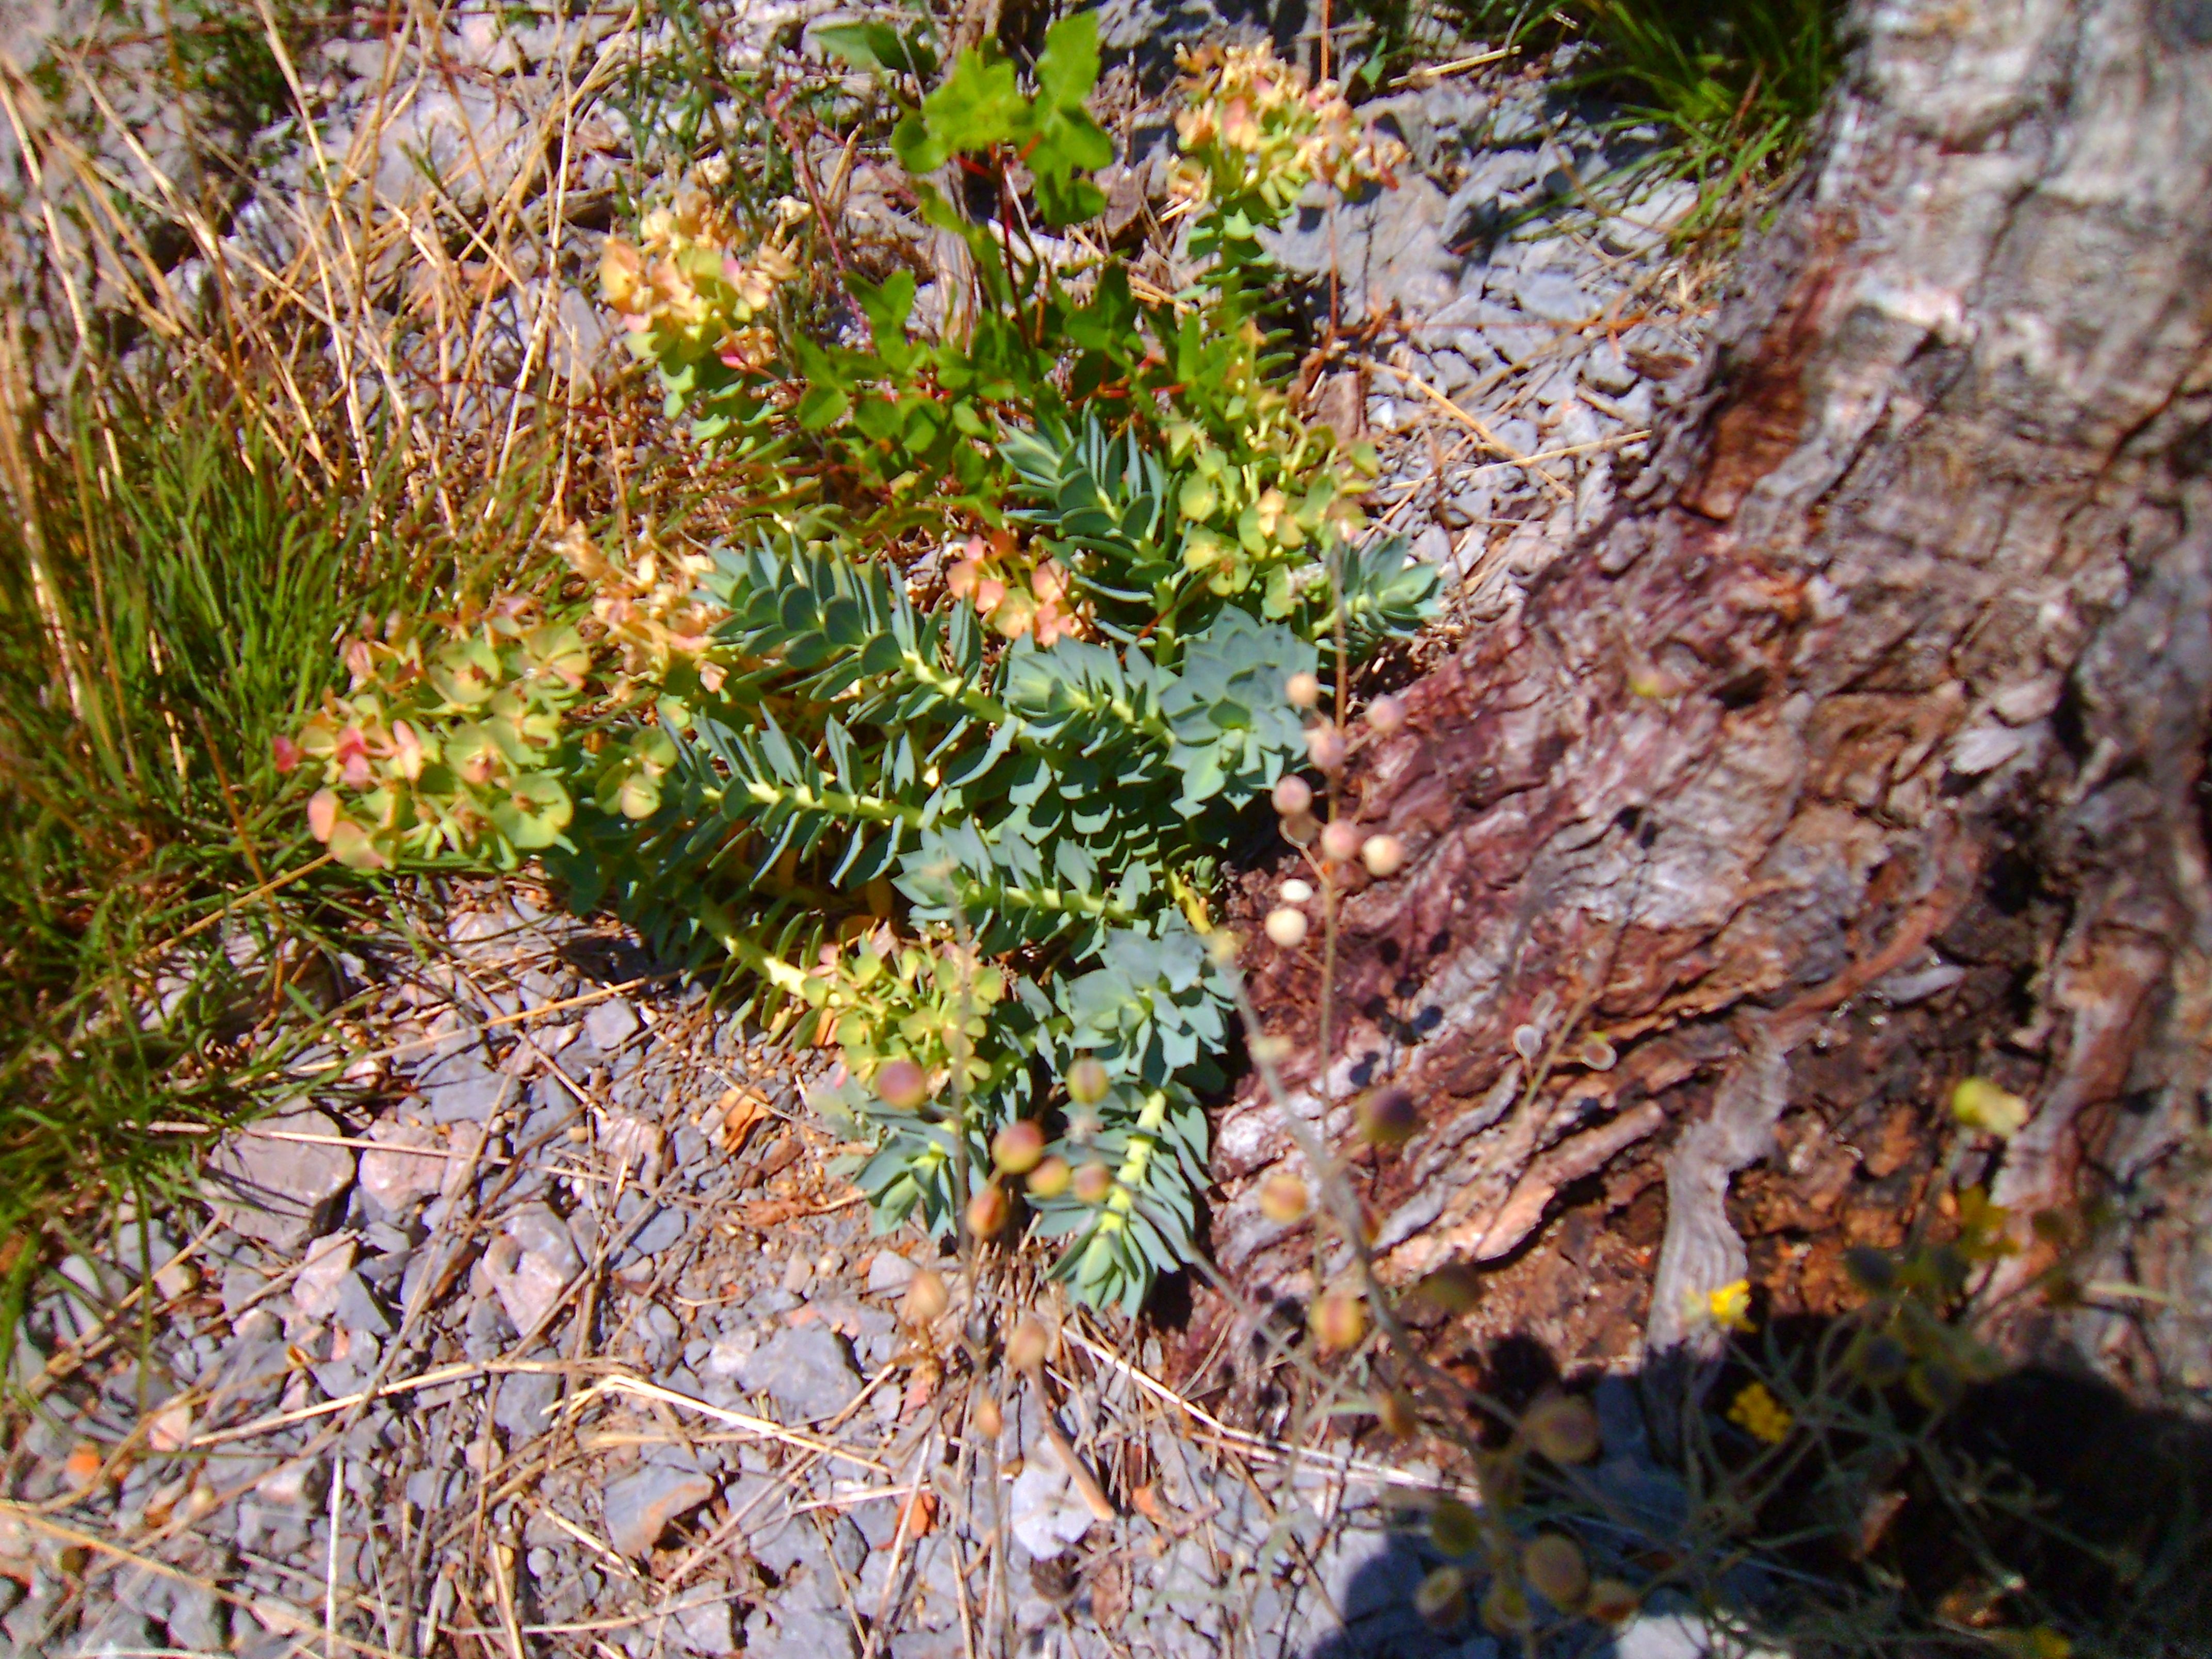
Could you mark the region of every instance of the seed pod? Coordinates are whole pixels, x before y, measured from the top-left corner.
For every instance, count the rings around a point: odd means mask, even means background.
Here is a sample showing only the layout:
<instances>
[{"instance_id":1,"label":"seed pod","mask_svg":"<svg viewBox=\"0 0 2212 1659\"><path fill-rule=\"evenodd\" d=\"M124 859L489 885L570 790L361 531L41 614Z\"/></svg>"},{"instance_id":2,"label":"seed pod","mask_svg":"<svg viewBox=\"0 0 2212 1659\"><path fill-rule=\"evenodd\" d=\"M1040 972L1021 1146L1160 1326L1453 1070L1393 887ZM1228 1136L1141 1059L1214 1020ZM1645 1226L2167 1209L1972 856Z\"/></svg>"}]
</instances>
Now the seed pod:
<instances>
[{"instance_id":1,"label":"seed pod","mask_svg":"<svg viewBox=\"0 0 2212 1659\"><path fill-rule=\"evenodd\" d=\"M980 1189L971 1197L966 1211L966 1219L971 1232L980 1239L995 1237L1006 1225L1010 1217L1011 1206L1004 1191L994 1182Z\"/></svg>"},{"instance_id":2,"label":"seed pod","mask_svg":"<svg viewBox=\"0 0 2212 1659\"><path fill-rule=\"evenodd\" d=\"M1447 1497L1437 1500L1429 1515L1430 1536L1438 1551L1449 1557L1459 1558L1471 1555L1479 1548L1482 1540L1480 1519L1475 1510L1462 1501Z\"/></svg>"},{"instance_id":3,"label":"seed pod","mask_svg":"<svg viewBox=\"0 0 2212 1659\"><path fill-rule=\"evenodd\" d=\"M1529 1444L1547 1459L1561 1465L1587 1462L1598 1455L1602 1441L1595 1413L1584 1399L1571 1395L1550 1395L1534 1403L1522 1417L1522 1431Z\"/></svg>"},{"instance_id":4,"label":"seed pod","mask_svg":"<svg viewBox=\"0 0 2212 1659\"><path fill-rule=\"evenodd\" d=\"M1415 1433L1419 1426L1419 1417L1413 1401L1401 1390L1393 1389L1376 1396L1373 1403L1379 1426L1394 1439L1405 1440Z\"/></svg>"},{"instance_id":5,"label":"seed pod","mask_svg":"<svg viewBox=\"0 0 2212 1659\"><path fill-rule=\"evenodd\" d=\"M1589 1589L1589 1571L1582 1551L1571 1539L1558 1534L1542 1534L1529 1540L1522 1553L1522 1571L1529 1586L1561 1611L1571 1613L1582 1607Z\"/></svg>"},{"instance_id":6,"label":"seed pod","mask_svg":"<svg viewBox=\"0 0 2212 1659\"><path fill-rule=\"evenodd\" d=\"M1584 1036L1580 1048L1579 1057L1583 1064L1594 1071L1603 1073L1611 1071L1618 1061L1618 1051L1604 1035L1593 1032Z\"/></svg>"},{"instance_id":7,"label":"seed pod","mask_svg":"<svg viewBox=\"0 0 2212 1659\"><path fill-rule=\"evenodd\" d=\"M1402 700L1393 695L1386 694L1373 700L1368 706L1366 718L1370 728L1380 735L1390 735L1403 727L1407 718L1407 708Z\"/></svg>"},{"instance_id":8,"label":"seed pod","mask_svg":"<svg viewBox=\"0 0 2212 1659\"><path fill-rule=\"evenodd\" d=\"M1329 822L1322 830L1321 843L1323 856L1332 862L1346 863L1358 855L1364 838L1356 825L1349 821L1340 819Z\"/></svg>"},{"instance_id":9,"label":"seed pod","mask_svg":"<svg viewBox=\"0 0 2212 1659\"><path fill-rule=\"evenodd\" d=\"M875 1081L876 1091L885 1104L897 1110L910 1111L919 1108L929 1097L927 1078L921 1066L912 1060L902 1056L887 1060L877 1072Z\"/></svg>"},{"instance_id":10,"label":"seed pod","mask_svg":"<svg viewBox=\"0 0 2212 1659\"><path fill-rule=\"evenodd\" d=\"M1050 1337L1043 1324L1034 1317L1025 1317L1018 1322L1006 1339L1006 1353L1007 1363L1018 1371L1027 1372L1041 1365L1048 1357L1051 1346Z\"/></svg>"},{"instance_id":11,"label":"seed pod","mask_svg":"<svg viewBox=\"0 0 2212 1659\"><path fill-rule=\"evenodd\" d=\"M1265 919L1263 928L1269 940L1281 949L1294 949L1304 943L1309 930L1308 919L1302 911L1285 906L1273 909Z\"/></svg>"},{"instance_id":12,"label":"seed pod","mask_svg":"<svg viewBox=\"0 0 2212 1659\"><path fill-rule=\"evenodd\" d=\"M1322 689L1316 675L1310 672L1302 672L1290 676L1285 684L1285 697L1292 706L1302 710L1310 710L1318 705Z\"/></svg>"},{"instance_id":13,"label":"seed pod","mask_svg":"<svg viewBox=\"0 0 2212 1659\"><path fill-rule=\"evenodd\" d=\"M1453 1630L1466 1620L1469 1607L1464 1575L1456 1568L1446 1565L1428 1573L1416 1589L1413 1601L1416 1612L1431 1628L1441 1633Z\"/></svg>"},{"instance_id":14,"label":"seed pod","mask_svg":"<svg viewBox=\"0 0 2212 1659\"><path fill-rule=\"evenodd\" d=\"M1044 1157L1045 1137L1040 1127L1033 1121L1021 1119L1003 1127L994 1139L992 1148L994 1164L999 1170L1011 1175L1024 1175L1034 1170Z\"/></svg>"},{"instance_id":15,"label":"seed pod","mask_svg":"<svg viewBox=\"0 0 2212 1659\"><path fill-rule=\"evenodd\" d=\"M1416 1285L1414 1293L1449 1315L1468 1312L1480 1297L1480 1278L1471 1267L1459 1263L1450 1263L1428 1273Z\"/></svg>"},{"instance_id":16,"label":"seed pod","mask_svg":"<svg viewBox=\"0 0 2212 1659\"><path fill-rule=\"evenodd\" d=\"M1315 767L1325 774L1333 774L1343 768L1346 754L1346 741L1341 731L1333 724L1325 721L1307 728L1305 734L1309 759Z\"/></svg>"},{"instance_id":17,"label":"seed pod","mask_svg":"<svg viewBox=\"0 0 2212 1659\"><path fill-rule=\"evenodd\" d=\"M1626 1624L1640 1608L1640 1599L1634 1587L1618 1578L1601 1577L1591 1583L1583 1607L1584 1614L1592 1619L1610 1625Z\"/></svg>"},{"instance_id":18,"label":"seed pod","mask_svg":"<svg viewBox=\"0 0 2212 1659\"><path fill-rule=\"evenodd\" d=\"M926 1268L918 1271L908 1285L901 1305L901 1317L905 1323L915 1328L927 1328L945 1314L950 1304L949 1291L942 1278L933 1270Z\"/></svg>"},{"instance_id":19,"label":"seed pod","mask_svg":"<svg viewBox=\"0 0 2212 1659\"><path fill-rule=\"evenodd\" d=\"M1379 879L1392 876L1403 867L1406 856L1403 844L1396 836L1383 834L1369 836L1360 848L1360 859L1370 875Z\"/></svg>"},{"instance_id":20,"label":"seed pod","mask_svg":"<svg viewBox=\"0 0 2212 1659\"><path fill-rule=\"evenodd\" d=\"M978 1401L974 1409L973 1420L977 1431L987 1439L996 1440L1003 1431L1004 1424L1002 1410L997 1400L987 1395Z\"/></svg>"},{"instance_id":21,"label":"seed pod","mask_svg":"<svg viewBox=\"0 0 2212 1659\"><path fill-rule=\"evenodd\" d=\"M1280 827L1285 838L1293 845L1301 848L1310 847L1320 834L1320 823L1310 812L1285 817Z\"/></svg>"},{"instance_id":22,"label":"seed pod","mask_svg":"<svg viewBox=\"0 0 2212 1659\"><path fill-rule=\"evenodd\" d=\"M1066 1160L1055 1155L1047 1157L1028 1175L1027 1188L1031 1196L1039 1200L1052 1200L1068 1191L1073 1173Z\"/></svg>"},{"instance_id":23,"label":"seed pod","mask_svg":"<svg viewBox=\"0 0 2212 1659\"><path fill-rule=\"evenodd\" d=\"M1525 1594L1518 1583L1502 1577L1494 1580L1481 1604L1480 1615L1485 1626L1494 1634L1503 1637L1516 1637L1534 1627L1533 1613Z\"/></svg>"},{"instance_id":24,"label":"seed pod","mask_svg":"<svg viewBox=\"0 0 2212 1659\"><path fill-rule=\"evenodd\" d=\"M1080 1202L1094 1206L1105 1203L1114 1188L1113 1173L1103 1162L1092 1162L1085 1164L1075 1172L1073 1182L1074 1194Z\"/></svg>"},{"instance_id":25,"label":"seed pod","mask_svg":"<svg viewBox=\"0 0 2212 1659\"><path fill-rule=\"evenodd\" d=\"M1065 1079L1071 1102L1081 1106L1093 1106L1103 1100L1110 1085L1110 1078L1103 1063L1092 1056L1084 1056L1070 1066Z\"/></svg>"},{"instance_id":26,"label":"seed pod","mask_svg":"<svg viewBox=\"0 0 2212 1659\"><path fill-rule=\"evenodd\" d=\"M1271 791L1271 802L1279 815L1287 819L1310 813L1314 798L1313 790L1305 780L1295 775L1286 775L1277 781Z\"/></svg>"},{"instance_id":27,"label":"seed pod","mask_svg":"<svg viewBox=\"0 0 2212 1659\"><path fill-rule=\"evenodd\" d=\"M1371 1145L1393 1147L1403 1145L1419 1127L1419 1116L1411 1093L1402 1086L1393 1084L1370 1090L1361 1100L1356 1110L1360 1133Z\"/></svg>"},{"instance_id":28,"label":"seed pod","mask_svg":"<svg viewBox=\"0 0 2212 1659\"><path fill-rule=\"evenodd\" d=\"M1346 1351L1357 1346L1367 1332L1367 1314L1363 1301L1355 1294L1341 1291L1327 1293L1316 1300L1310 1311L1310 1328L1322 1350L1333 1352Z\"/></svg>"},{"instance_id":29,"label":"seed pod","mask_svg":"<svg viewBox=\"0 0 2212 1659\"><path fill-rule=\"evenodd\" d=\"M1259 1205L1263 1215L1271 1221L1285 1226L1304 1219L1310 1209L1310 1195L1304 1180L1286 1170L1270 1174L1260 1185Z\"/></svg>"}]
</instances>

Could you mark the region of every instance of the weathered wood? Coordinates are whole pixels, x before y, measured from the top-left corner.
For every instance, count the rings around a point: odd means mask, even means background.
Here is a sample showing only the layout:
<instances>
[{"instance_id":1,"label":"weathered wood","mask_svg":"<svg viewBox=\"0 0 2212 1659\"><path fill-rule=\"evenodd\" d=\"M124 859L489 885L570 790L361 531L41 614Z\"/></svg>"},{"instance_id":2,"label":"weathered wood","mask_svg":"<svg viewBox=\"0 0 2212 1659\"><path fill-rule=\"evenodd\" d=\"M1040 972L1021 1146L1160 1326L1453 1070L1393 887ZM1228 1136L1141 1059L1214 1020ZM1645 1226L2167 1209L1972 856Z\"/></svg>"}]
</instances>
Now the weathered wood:
<instances>
[{"instance_id":1,"label":"weathered wood","mask_svg":"<svg viewBox=\"0 0 2212 1659\"><path fill-rule=\"evenodd\" d=\"M1810 1060L1910 1006L1956 1006L1972 1027L1916 1026L1923 1105L1970 1067L2002 1076L2038 1106L1996 1179L2000 1198L2033 1208L2074 1198L2093 1158L2145 1179L2202 1127L2212 1012L2212 920L2203 792L2212 650L2212 0L1905 0L1857 8L1858 46L1808 173L1747 257L1707 352L1705 386L1613 518L1547 571L1524 605L1410 690L1404 732L1357 740L1347 787L1364 823L1402 836L1413 857L1395 880L1353 876L1343 913L1329 1133L1348 1145L1347 1097L1388 1079L1414 1089L1428 1122L1407 1147L1361 1161L1389 1278L1523 1249L1564 1191L1638 1144L1671 1141L1671 1206L1650 1344L1682 1339L1681 1298L1742 1273L1745 1251L1723 1208L1729 1176L1762 1155ZM1310 1287L1311 1241L1259 1213L1258 1178L1291 1153L1278 1105L1248 1087L1220 1126L1216 1250L1244 1283L1295 1294ZM1318 952L1276 952L1246 915L1249 969L1265 1026L1292 1041L1291 1112L1317 1115ZM2182 1234L2153 1273L2208 1272ZM2185 1307L2170 1310L2167 1347L2204 1349ZM1917 1063L1892 1042L1874 1096ZM1592 1032L1620 1054L1610 1071L1583 1063Z\"/></svg>"}]
</instances>

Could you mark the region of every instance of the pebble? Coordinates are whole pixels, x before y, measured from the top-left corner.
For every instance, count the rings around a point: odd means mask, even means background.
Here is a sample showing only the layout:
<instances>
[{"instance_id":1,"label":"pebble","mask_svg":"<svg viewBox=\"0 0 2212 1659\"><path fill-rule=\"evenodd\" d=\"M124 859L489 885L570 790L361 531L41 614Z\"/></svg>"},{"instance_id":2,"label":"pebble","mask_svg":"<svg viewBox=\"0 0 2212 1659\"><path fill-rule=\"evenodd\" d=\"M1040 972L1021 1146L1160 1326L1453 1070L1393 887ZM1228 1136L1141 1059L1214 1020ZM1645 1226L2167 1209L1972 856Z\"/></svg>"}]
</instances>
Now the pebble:
<instances>
[{"instance_id":1,"label":"pebble","mask_svg":"<svg viewBox=\"0 0 2212 1659\"><path fill-rule=\"evenodd\" d=\"M830 1417L848 1405L860 1391L862 1381L850 1362L842 1341L825 1325L818 1322L781 1329L739 1362L738 1378L749 1392L763 1392L801 1421Z\"/></svg>"},{"instance_id":2,"label":"pebble","mask_svg":"<svg viewBox=\"0 0 2212 1659\"><path fill-rule=\"evenodd\" d=\"M389 1216L404 1215L422 1200L439 1193L447 1177L447 1160L435 1132L427 1125L406 1123L397 1117L386 1117L370 1125L367 1138L394 1150L370 1150L362 1154L360 1165L360 1186ZM428 1156L410 1155L417 1150L434 1154Z\"/></svg>"},{"instance_id":3,"label":"pebble","mask_svg":"<svg viewBox=\"0 0 2212 1659\"><path fill-rule=\"evenodd\" d=\"M603 1501L609 1541L621 1554L635 1558L645 1557L672 1523L705 1503L717 1491L714 1480L703 1474L658 1465L647 1465L607 1483Z\"/></svg>"},{"instance_id":4,"label":"pebble","mask_svg":"<svg viewBox=\"0 0 2212 1659\"><path fill-rule=\"evenodd\" d=\"M867 1291L872 1295L894 1297L902 1296L920 1271L913 1261L895 1251L886 1249L878 1251L871 1261L866 1284Z\"/></svg>"},{"instance_id":5,"label":"pebble","mask_svg":"<svg viewBox=\"0 0 2212 1659\"><path fill-rule=\"evenodd\" d=\"M583 1030L602 1053L611 1054L641 1030L641 1021L634 1006L626 1000L617 996L593 1005L584 1015Z\"/></svg>"},{"instance_id":6,"label":"pebble","mask_svg":"<svg viewBox=\"0 0 2212 1659\"><path fill-rule=\"evenodd\" d=\"M322 1141L278 1139L267 1133L240 1133L226 1137L209 1160L207 1188L218 1219L233 1232L289 1252L319 1232L356 1176L356 1154L345 1146L321 1143L342 1138L339 1126L328 1114L311 1107L274 1115L256 1127L261 1130L320 1137Z\"/></svg>"}]
</instances>

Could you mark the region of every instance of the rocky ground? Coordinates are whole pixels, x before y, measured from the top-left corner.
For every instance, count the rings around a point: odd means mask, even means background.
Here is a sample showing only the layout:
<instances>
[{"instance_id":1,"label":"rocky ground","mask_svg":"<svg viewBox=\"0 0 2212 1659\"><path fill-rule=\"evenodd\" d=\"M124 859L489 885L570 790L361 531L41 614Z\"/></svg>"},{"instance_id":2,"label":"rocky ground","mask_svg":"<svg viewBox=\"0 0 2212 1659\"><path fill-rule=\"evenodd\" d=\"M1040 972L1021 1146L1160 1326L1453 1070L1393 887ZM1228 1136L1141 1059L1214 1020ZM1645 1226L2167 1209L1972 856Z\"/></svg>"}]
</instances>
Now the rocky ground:
<instances>
[{"instance_id":1,"label":"rocky ground","mask_svg":"<svg viewBox=\"0 0 2212 1659\"><path fill-rule=\"evenodd\" d=\"M1010 1629L1024 1652L1491 1653L1487 1638L1429 1634L1410 1610L1424 1559L1403 1515L1438 1473L1343 1443L1300 1446L1249 1387L1253 1334L1192 1364L1140 1327L1067 1316L1048 1371L1051 1399L1008 1388L997 1435L978 1419L1002 1385L970 1374L957 1333L970 1297L1040 1300L1016 1273L969 1280L912 1232L878 1238L799 1091L806 1066L647 961L626 939L511 884L453 896L402 950L379 945L342 963L355 1048L303 1062L298 1106L210 1149L204 1202L125 1220L71 1258L22 1319L13 1378L31 1404L6 1457L0 1538L0 1645L28 1654L292 1653L977 1655ZM1650 136L1604 131L1601 112L1559 92L1559 64L1501 58L1389 91L1376 104L1415 155L1396 190L1304 210L1276 244L1316 316L1313 392L1322 416L1375 438L1386 465L1377 512L1454 579L1446 634L1491 622L1632 483L1654 419L1699 349L1700 291L1668 242L1695 198L1686 186L1621 173ZM501 157L555 95L572 101L619 25L573 37L502 30L490 16L465 21L446 44L465 73L414 104L389 185L404 194L409 154L428 154L464 207L514 183ZM586 281L601 232L585 223L507 298L512 347L551 315L580 375L600 339ZM383 73L374 40L336 41L319 65L336 133ZM572 183L603 195L625 137L590 109ZM1164 125L1126 122L1127 187L1158 203ZM951 1285L950 1314L902 1322L908 1285L925 1268ZM1609 1443L1630 1476L1637 1437L1625 1386L1607 1393ZM1679 1650L1685 1630L1656 1619L1620 1638L1624 1653ZM281 191L233 232L283 242ZM1087 1474L1073 1477L1045 1429L1049 1410ZM800 12L754 19L765 40Z\"/></svg>"}]
</instances>

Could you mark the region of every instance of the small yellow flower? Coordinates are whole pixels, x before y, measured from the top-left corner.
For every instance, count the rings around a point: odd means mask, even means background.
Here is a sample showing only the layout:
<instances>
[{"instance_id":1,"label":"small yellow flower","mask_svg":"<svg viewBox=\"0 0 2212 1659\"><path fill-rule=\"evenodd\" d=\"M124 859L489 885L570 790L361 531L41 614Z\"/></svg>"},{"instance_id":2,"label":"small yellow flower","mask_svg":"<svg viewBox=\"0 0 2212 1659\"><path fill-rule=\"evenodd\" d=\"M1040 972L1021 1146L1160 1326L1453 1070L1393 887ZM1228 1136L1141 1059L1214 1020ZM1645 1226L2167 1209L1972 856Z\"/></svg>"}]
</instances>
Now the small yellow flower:
<instances>
[{"instance_id":1,"label":"small yellow flower","mask_svg":"<svg viewBox=\"0 0 2212 1659\"><path fill-rule=\"evenodd\" d=\"M1748 1334L1755 1328L1749 1316L1750 1293L1747 1280L1741 1279L1709 1292L1693 1302L1693 1313L1715 1326L1740 1334Z\"/></svg>"},{"instance_id":2,"label":"small yellow flower","mask_svg":"<svg viewBox=\"0 0 2212 1659\"><path fill-rule=\"evenodd\" d=\"M1736 1395L1727 1413L1728 1419L1769 1444L1778 1444L1787 1437L1794 1425L1793 1415L1779 1403L1762 1382L1753 1381Z\"/></svg>"},{"instance_id":3,"label":"small yellow flower","mask_svg":"<svg viewBox=\"0 0 2212 1659\"><path fill-rule=\"evenodd\" d=\"M1966 1079L1956 1086L1950 1099L1954 1118L1965 1127L1984 1131L2003 1139L2009 1139L2023 1127L2032 1112L2027 1102L1987 1079L1979 1077Z\"/></svg>"}]
</instances>

